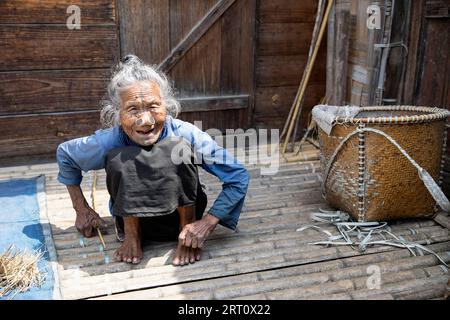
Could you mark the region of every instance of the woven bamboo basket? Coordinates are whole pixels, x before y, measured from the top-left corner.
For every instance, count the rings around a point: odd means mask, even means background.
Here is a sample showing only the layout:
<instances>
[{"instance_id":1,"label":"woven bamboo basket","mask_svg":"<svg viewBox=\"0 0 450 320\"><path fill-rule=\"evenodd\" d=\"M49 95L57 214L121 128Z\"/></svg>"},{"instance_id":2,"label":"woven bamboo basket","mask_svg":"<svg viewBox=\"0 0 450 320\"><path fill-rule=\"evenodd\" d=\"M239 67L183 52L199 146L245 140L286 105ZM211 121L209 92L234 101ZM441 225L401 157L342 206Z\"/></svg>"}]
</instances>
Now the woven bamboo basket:
<instances>
[{"instance_id":1,"label":"woven bamboo basket","mask_svg":"<svg viewBox=\"0 0 450 320\"><path fill-rule=\"evenodd\" d=\"M437 186L442 182L443 159L447 139L446 120L450 112L444 109L412 106L382 106L378 107L362 107L357 115L352 117L336 117L330 135L319 127L319 136L323 174L322 191L327 201L334 207L347 212L356 220L361 222L372 221L381 221L417 217L433 217L437 211L436 198L432 196L418 172L419 167L427 171L436 183L437 189L443 194Z\"/></svg>"}]
</instances>

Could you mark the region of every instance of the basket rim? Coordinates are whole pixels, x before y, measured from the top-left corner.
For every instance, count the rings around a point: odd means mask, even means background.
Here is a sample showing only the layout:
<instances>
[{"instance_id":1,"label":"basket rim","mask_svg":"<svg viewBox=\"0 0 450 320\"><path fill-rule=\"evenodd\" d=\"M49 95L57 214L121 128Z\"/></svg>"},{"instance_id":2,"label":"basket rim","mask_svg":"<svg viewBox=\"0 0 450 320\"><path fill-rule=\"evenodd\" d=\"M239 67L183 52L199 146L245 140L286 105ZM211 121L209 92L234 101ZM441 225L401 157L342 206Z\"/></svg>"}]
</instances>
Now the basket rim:
<instances>
[{"instance_id":1,"label":"basket rim","mask_svg":"<svg viewBox=\"0 0 450 320\"><path fill-rule=\"evenodd\" d=\"M429 122L433 121L447 119L450 115L450 111L446 109L434 107L417 106L399 105L394 106L365 106L360 108L361 112L368 111L413 111L427 113L422 115L403 116L387 117L367 117L363 118L347 117L338 116L335 120L336 123L344 124L353 123L351 124L366 123L408 123Z\"/></svg>"}]
</instances>

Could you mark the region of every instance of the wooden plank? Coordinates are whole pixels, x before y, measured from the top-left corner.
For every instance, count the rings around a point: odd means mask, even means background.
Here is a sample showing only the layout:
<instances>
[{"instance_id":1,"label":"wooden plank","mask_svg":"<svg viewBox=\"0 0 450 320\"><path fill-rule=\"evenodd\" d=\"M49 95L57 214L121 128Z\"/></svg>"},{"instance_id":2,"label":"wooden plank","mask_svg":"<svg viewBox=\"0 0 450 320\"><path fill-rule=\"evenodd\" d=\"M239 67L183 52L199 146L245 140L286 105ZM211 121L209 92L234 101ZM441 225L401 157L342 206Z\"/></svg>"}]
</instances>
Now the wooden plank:
<instances>
[{"instance_id":1,"label":"wooden plank","mask_svg":"<svg viewBox=\"0 0 450 320\"><path fill-rule=\"evenodd\" d=\"M196 2L181 0L170 0L170 48L175 48L192 30L198 23L217 2L214 0L194 1Z\"/></svg>"},{"instance_id":2,"label":"wooden plank","mask_svg":"<svg viewBox=\"0 0 450 320\"><path fill-rule=\"evenodd\" d=\"M414 94L419 65L420 63L420 57L419 55L421 43L423 40L421 34L422 26L424 19L424 0L412 1L411 5L410 20L408 42L408 52L406 70L404 84L402 95L402 103L408 105L412 105L415 103L414 98Z\"/></svg>"},{"instance_id":3,"label":"wooden plank","mask_svg":"<svg viewBox=\"0 0 450 320\"><path fill-rule=\"evenodd\" d=\"M250 126L252 113L254 82L254 56L255 12L256 0L238 1L232 6L228 10L222 17L221 22L221 55L219 63L220 65L220 91L221 95L244 93L249 95L249 106L246 118L241 117L240 121L236 123L235 127L246 128Z\"/></svg>"},{"instance_id":4,"label":"wooden plank","mask_svg":"<svg viewBox=\"0 0 450 320\"><path fill-rule=\"evenodd\" d=\"M106 84L109 74L109 69L95 69L93 70L65 70L10 72L0 72L0 79L0 116L5 115L48 112L68 111L96 109L102 97L105 93Z\"/></svg>"},{"instance_id":5,"label":"wooden plank","mask_svg":"<svg viewBox=\"0 0 450 320\"><path fill-rule=\"evenodd\" d=\"M259 0L259 21L261 24L270 23L299 23L307 22L314 23L317 6L317 1L309 0L302 1L294 0L279 0L275 1L267 0Z\"/></svg>"},{"instance_id":6,"label":"wooden plank","mask_svg":"<svg viewBox=\"0 0 450 320\"><path fill-rule=\"evenodd\" d=\"M334 93L333 82L335 76L334 73L335 48L336 44L336 36L335 32L336 24L336 6L333 6L330 13L328 22L327 39L327 47L326 70L326 97L328 102Z\"/></svg>"},{"instance_id":7,"label":"wooden plank","mask_svg":"<svg viewBox=\"0 0 450 320\"><path fill-rule=\"evenodd\" d=\"M184 56L173 69L169 73L175 84L176 88L180 95L185 97L192 96L207 96L220 95L220 75L221 37L221 22L219 19L208 31ZM216 3L215 0L201 1L182 1L178 0L175 7L171 11L171 42L177 44L178 37L185 32L189 33L191 29L210 9L212 5ZM180 21L174 21L176 20L173 16L178 17L181 15ZM215 121L221 121L221 118L216 118Z\"/></svg>"},{"instance_id":8,"label":"wooden plank","mask_svg":"<svg viewBox=\"0 0 450 320\"><path fill-rule=\"evenodd\" d=\"M181 96L193 96L216 95L220 95L220 71L221 43L220 24L215 24L209 31L183 58L170 73L175 83L175 87Z\"/></svg>"},{"instance_id":9,"label":"wooden plank","mask_svg":"<svg viewBox=\"0 0 450 320\"><path fill-rule=\"evenodd\" d=\"M115 0L79 0L75 2L56 0L47 0L43 1L29 0L2 0L0 3L0 24L65 24L68 18L71 14L67 14L67 8L72 4L77 5L80 9L82 26L90 24L104 24L108 23L115 24Z\"/></svg>"},{"instance_id":10,"label":"wooden plank","mask_svg":"<svg viewBox=\"0 0 450 320\"><path fill-rule=\"evenodd\" d=\"M171 70L186 53L210 28L222 15L236 0L219 0L215 6L206 14L184 39L173 48L168 56L160 63L159 68L164 71L167 72Z\"/></svg>"},{"instance_id":11,"label":"wooden plank","mask_svg":"<svg viewBox=\"0 0 450 320\"><path fill-rule=\"evenodd\" d=\"M180 98L178 99L182 106L182 112L203 112L214 111L227 110L244 109L248 107L249 99L249 95L237 95L233 96L226 96L204 97Z\"/></svg>"},{"instance_id":12,"label":"wooden plank","mask_svg":"<svg viewBox=\"0 0 450 320\"><path fill-rule=\"evenodd\" d=\"M285 117L288 112L296 93L297 87L293 86L284 86L282 87L261 87L257 89L255 94L256 104L255 112L261 115L265 114L272 116L276 115ZM316 105L323 95L325 83L324 85L321 81L316 83L312 83L307 87L307 91L305 97L305 106Z\"/></svg>"},{"instance_id":13,"label":"wooden plank","mask_svg":"<svg viewBox=\"0 0 450 320\"><path fill-rule=\"evenodd\" d=\"M387 66L387 73L384 86L384 99L391 99L384 103L386 104L402 104L401 99L404 83L404 78L406 70L406 62L408 53L405 47L391 47L389 54ZM404 2L400 2L395 4L394 14L395 18L392 22L393 25L391 37L390 39L391 43L408 43L408 33L410 25L410 10L411 4L409 0Z\"/></svg>"},{"instance_id":14,"label":"wooden plank","mask_svg":"<svg viewBox=\"0 0 450 320\"><path fill-rule=\"evenodd\" d=\"M333 88L333 93L331 97L329 97L330 104L335 105L346 105L347 87L348 54L349 48L349 34L350 30L349 26L350 12L343 10L336 12L336 34L335 53L334 70L333 74L334 76L332 88Z\"/></svg>"},{"instance_id":15,"label":"wooden plank","mask_svg":"<svg viewBox=\"0 0 450 320\"><path fill-rule=\"evenodd\" d=\"M254 119L256 127L277 128L281 129L284 122L288 114L297 90L297 86L283 86L281 87L258 87L255 93L255 110ZM325 83L323 82L310 83L306 90L304 105L304 111L301 121L302 126L308 124L310 110L318 103L325 93Z\"/></svg>"},{"instance_id":16,"label":"wooden plank","mask_svg":"<svg viewBox=\"0 0 450 320\"><path fill-rule=\"evenodd\" d=\"M446 228L450 230L450 216L444 212L440 212L434 217L434 221L435 221Z\"/></svg>"},{"instance_id":17,"label":"wooden plank","mask_svg":"<svg viewBox=\"0 0 450 320\"><path fill-rule=\"evenodd\" d=\"M239 123L242 123L246 117L246 108L238 109L226 111L212 111L206 112L202 111L198 112L188 112L186 113L182 112L179 119L193 123L197 121L202 123L202 130L207 130L212 128L217 129L224 133L226 129L239 129Z\"/></svg>"},{"instance_id":18,"label":"wooden plank","mask_svg":"<svg viewBox=\"0 0 450 320\"><path fill-rule=\"evenodd\" d=\"M7 117L0 117L0 158L7 159L11 157L39 155L48 154L53 157L58 144L64 141L74 138L91 134L100 127L98 110L89 112L74 112L34 115L27 116Z\"/></svg>"},{"instance_id":19,"label":"wooden plank","mask_svg":"<svg viewBox=\"0 0 450 320\"><path fill-rule=\"evenodd\" d=\"M426 39L422 69L422 74L420 78L420 88L416 94L418 104L439 107L448 108L448 104L447 97L449 96L450 84L450 70L447 69L450 67L450 57L448 53L450 52L450 35L448 31L450 26L450 19L433 19L428 21L426 32Z\"/></svg>"},{"instance_id":20,"label":"wooden plank","mask_svg":"<svg viewBox=\"0 0 450 320\"><path fill-rule=\"evenodd\" d=\"M361 24L366 21L367 13L363 11L368 6L364 6L370 1L365 1L364 3L360 3L357 19L358 23L356 30L361 32L355 36L359 39L367 39L368 49L367 57L368 79L367 87L368 97L367 105L376 105L376 89L378 86L378 82L380 74L380 68L382 56L382 50L375 49L375 44L379 44L382 43L383 37L390 17L386 15L386 8L382 8L380 12L381 25L381 29L368 30L365 27L364 32L360 31ZM361 38L366 32L368 33L368 38Z\"/></svg>"},{"instance_id":21,"label":"wooden plank","mask_svg":"<svg viewBox=\"0 0 450 320\"><path fill-rule=\"evenodd\" d=\"M257 58L256 67L257 87L270 86L298 86L301 79L301 75L306 65L307 55L290 55L288 56L263 56ZM313 71L310 78L310 82L318 82L325 81L325 75L326 63L325 65L326 54L325 50L321 50Z\"/></svg>"},{"instance_id":22,"label":"wooden plank","mask_svg":"<svg viewBox=\"0 0 450 320\"><path fill-rule=\"evenodd\" d=\"M252 38L253 34L252 23L254 12L250 11L252 1L238 1L224 14L221 20L221 52L220 65L221 69L220 76L221 94L227 94L248 93L251 88L253 80L252 77L253 57Z\"/></svg>"},{"instance_id":23,"label":"wooden plank","mask_svg":"<svg viewBox=\"0 0 450 320\"><path fill-rule=\"evenodd\" d=\"M337 7L337 12L346 11L350 11L350 16L348 19L350 24L349 29L349 45L347 59L347 76L345 80L347 87L346 91L343 97L347 102L357 105L366 105L368 100L368 88L373 86L368 82L377 80L375 73L377 71L372 67L376 65L376 57L373 48L374 43L380 42L381 30L369 30L366 25L367 21L367 7L373 3L367 0L362 0L357 2L339 1ZM330 96L334 94L334 85L331 79L335 79L340 75L332 74L334 70L327 72L329 87L326 94ZM329 65L334 69L335 57L333 61L329 61ZM337 44L336 36L332 35L335 47ZM331 46L328 51L331 52ZM364 83L360 81L364 79ZM337 50L333 49L334 53ZM378 37L376 41L375 37Z\"/></svg>"},{"instance_id":24,"label":"wooden plank","mask_svg":"<svg viewBox=\"0 0 450 320\"><path fill-rule=\"evenodd\" d=\"M260 25L258 32L259 38L257 52L258 56L275 55L307 55L309 51L309 45L311 41L311 35L314 27L314 23L306 22L304 23L268 23Z\"/></svg>"},{"instance_id":25,"label":"wooden plank","mask_svg":"<svg viewBox=\"0 0 450 320\"><path fill-rule=\"evenodd\" d=\"M116 60L118 41L114 25L96 26L86 26L80 30L70 30L64 25L49 25L39 26L19 25L15 26L7 25L0 25L0 46L2 50L2 58L0 62L0 71L17 70L67 69L72 68L109 68Z\"/></svg>"},{"instance_id":26,"label":"wooden plank","mask_svg":"<svg viewBox=\"0 0 450 320\"><path fill-rule=\"evenodd\" d=\"M432 18L450 18L450 4L448 1L444 0L430 0L426 1L426 14L425 16L427 19Z\"/></svg>"},{"instance_id":27,"label":"wooden plank","mask_svg":"<svg viewBox=\"0 0 450 320\"><path fill-rule=\"evenodd\" d=\"M121 43L121 55L134 54L138 56L147 63L157 64L170 52L169 29L169 0L137 0L133 1L118 1L118 9Z\"/></svg>"}]
</instances>

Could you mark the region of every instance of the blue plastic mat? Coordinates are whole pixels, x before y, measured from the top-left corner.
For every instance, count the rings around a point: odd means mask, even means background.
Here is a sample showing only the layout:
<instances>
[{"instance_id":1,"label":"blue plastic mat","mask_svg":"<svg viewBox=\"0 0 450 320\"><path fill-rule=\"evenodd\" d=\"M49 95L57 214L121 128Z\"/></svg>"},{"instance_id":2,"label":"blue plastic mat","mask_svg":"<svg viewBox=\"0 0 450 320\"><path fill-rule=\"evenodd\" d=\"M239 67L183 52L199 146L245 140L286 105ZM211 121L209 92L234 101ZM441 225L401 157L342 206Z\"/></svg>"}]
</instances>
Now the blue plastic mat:
<instances>
[{"instance_id":1,"label":"blue plastic mat","mask_svg":"<svg viewBox=\"0 0 450 320\"><path fill-rule=\"evenodd\" d=\"M45 283L40 287L32 287L29 291L22 293L17 293L13 299L16 300L33 299L46 300L54 298L54 276L50 260L50 256L53 251L51 247L51 237L49 231L49 226L46 220L45 203L45 197L42 196L44 191L44 176L40 176L32 179L17 179L4 181L0 181L0 253L3 253L10 245L14 245L14 249L40 250L45 252L44 256L40 261L38 265L40 270L45 273ZM8 300L12 298L13 294L10 294L0 299Z\"/></svg>"}]
</instances>

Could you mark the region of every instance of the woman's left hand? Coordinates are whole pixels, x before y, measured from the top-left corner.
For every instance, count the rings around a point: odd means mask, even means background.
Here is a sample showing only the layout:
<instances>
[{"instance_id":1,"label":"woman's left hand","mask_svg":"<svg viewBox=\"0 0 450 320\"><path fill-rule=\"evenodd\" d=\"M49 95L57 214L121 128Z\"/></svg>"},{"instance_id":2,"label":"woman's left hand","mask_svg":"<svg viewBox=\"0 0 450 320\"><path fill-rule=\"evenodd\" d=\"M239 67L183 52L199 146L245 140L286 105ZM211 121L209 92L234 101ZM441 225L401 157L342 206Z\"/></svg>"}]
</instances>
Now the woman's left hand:
<instances>
[{"instance_id":1,"label":"woman's left hand","mask_svg":"<svg viewBox=\"0 0 450 320\"><path fill-rule=\"evenodd\" d=\"M190 224L187 224L182 230L179 236L179 243L186 247L197 248L202 248L205 241L208 236L213 232L219 221L218 218L208 213L202 219Z\"/></svg>"}]
</instances>

